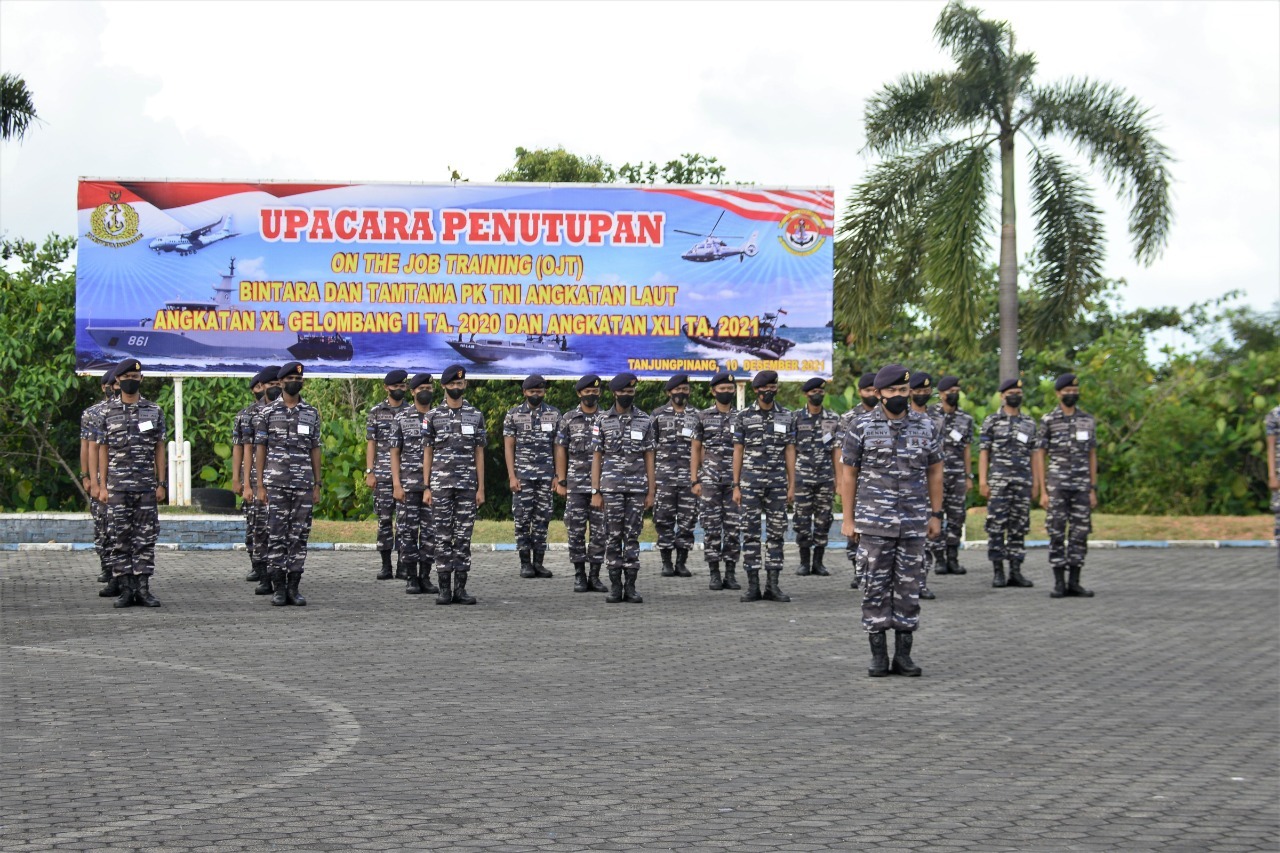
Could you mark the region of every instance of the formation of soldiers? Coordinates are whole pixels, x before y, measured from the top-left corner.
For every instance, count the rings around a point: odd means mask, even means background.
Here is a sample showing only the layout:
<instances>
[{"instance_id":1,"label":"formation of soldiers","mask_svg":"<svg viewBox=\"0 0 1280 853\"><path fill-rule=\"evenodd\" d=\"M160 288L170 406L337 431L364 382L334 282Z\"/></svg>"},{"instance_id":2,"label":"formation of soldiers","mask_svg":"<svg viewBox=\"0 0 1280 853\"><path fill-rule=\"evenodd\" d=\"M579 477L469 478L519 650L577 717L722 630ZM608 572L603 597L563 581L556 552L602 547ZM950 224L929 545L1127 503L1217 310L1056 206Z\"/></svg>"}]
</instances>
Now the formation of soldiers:
<instances>
[{"instance_id":1,"label":"formation of soldiers","mask_svg":"<svg viewBox=\"0 0 1280 853\"><path fill-rule=\"evenodd\" d=\"M546 380L533 374L522 383L525 400L505 413L502 433L522 578L551 578L545 559L553 493L562 495L574 592L603 592L610 603L642 603L637 587L642 513L652 508L663 577L688 577L695 527L701 523L710 590L740 590L738 562L746 575L741 601L791 601L780 585L789 504L800 557L796 575L830 575L824 563L837 489L845 508L842 527L873 655L870 676L921 674L910 656L922 599L933 599L927 574L967 574L959 562L976 421L960 408L961 380L953 375L939 378L894 364L859 378L860 404L839 417L824 406L826 381L815 376L801 386L806 404L794 412L777 403L778 374L763 370L750 380L755 402L738 410L736 377L724 371L710 378L711 407L691 409L689 376L676 374L664 385L669 402L649 414L633 407L637 377L623 373L609 380L610 406L602 405L603 379L590 373L575 383L579 406L565 413L545 403ZM485 416L466 400L466 369L452 364L439 377L445 400L436 405L433 376L394 370L383 377L387 398L368 413L366 473L378 519L379 579L402 577L408 594L436 594L436 604L475 604L467 588L475 512L484 502ZM1024 392L1020 379L1000 384L1001 406L978 427L977 487L988 502L986 527L993 588L1035 586L1022 572L1032 499L1046 508L1054 598L1093 596L1080 582L1097 494L1096 422L1078 407L1080 382L1069 372L1055 381L1058 405L1037 423L1022 412ZM319 412L302 399L304 367L295 362L264 368L248 382L254 401L235 416L232 489L243 496L251 582L277 606L307 604L299 590L314 506L322 483ZM149 589L158 525L157 502L165 498L165 420L160 408L139 396L142 363L127 358L100 379L104 398L82 415L82 483L90 496L104 589L116 607L161 605ZM1266 420L1268 467L1280 540L1280 471L1276 458L1279 406ZM886 648L889 629L896 633L892 661Z\"/></svg>"}]
</instances>

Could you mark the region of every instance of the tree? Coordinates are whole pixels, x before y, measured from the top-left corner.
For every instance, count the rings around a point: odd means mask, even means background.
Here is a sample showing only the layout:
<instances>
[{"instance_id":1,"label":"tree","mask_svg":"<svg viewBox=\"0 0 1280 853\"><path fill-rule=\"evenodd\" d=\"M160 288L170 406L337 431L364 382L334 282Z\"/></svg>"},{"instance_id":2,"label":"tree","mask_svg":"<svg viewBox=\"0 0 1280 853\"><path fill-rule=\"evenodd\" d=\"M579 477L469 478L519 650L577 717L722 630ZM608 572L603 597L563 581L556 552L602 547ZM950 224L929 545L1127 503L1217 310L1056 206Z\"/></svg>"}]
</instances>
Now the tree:
<instances>
[{"instance_id":1,"label":"tree","mask_svg":"<svg viewBox=\"0 0 1280 853\"><path fill-rule=\"evenodd\" d=\"M613 183L617 177L616 170L597 156L583 157L567 151L563 148L528 150L518 146L515 150L516 161L513 167L500 174L496 180L500 182L562 182Z\"/></svg>"},{"instance_id":2,"label":"tree","mask_svg":"<svg viewBox=\"0 0 1280 853\"><path fill-rule=\"evenodd\" d=\"M6 141L13 139L21 141L32 124L38 119L33 97L24 80L19 76L6 72L0 74L0 139Z\"/></svg>"},{"instance_id":3,"label":"tree","mask_svg":"<svg viewBox=\"0 0 1280 853\"><path fill-rule=\"evenodd\" d=\"M837 316L856 342L867 338L900 305L918 303L938 322L975 347L974 334L981 324L982 291L977 284L986 261L993 224L989 201L997 187L1001 203L998 290L1000 376L1017 377L1019 341L1015 187L1015 139L1028 143L1037 256L1043 269L1034 284L1035 306L1028 316L1027 333L1035 343L1074 318L1103 281L1104 232L1086 175L1050 146L1051 139L1069 143L1129 205L1129 228L1137 260L1150 265L1164 248L1172 219L1168 150L1155 138L1149 110L1118 87L1082 78L1042 86L1035 83L1036 55L1015 50L1015 36L1008 22L983 19L979 11L952 0L942 12L933 31L938 43L952 55L957 67L949 72L907 74L872 97L866 111L867 149L885 158L854 191L837 248Z\"/></svg>"}]
</instances>

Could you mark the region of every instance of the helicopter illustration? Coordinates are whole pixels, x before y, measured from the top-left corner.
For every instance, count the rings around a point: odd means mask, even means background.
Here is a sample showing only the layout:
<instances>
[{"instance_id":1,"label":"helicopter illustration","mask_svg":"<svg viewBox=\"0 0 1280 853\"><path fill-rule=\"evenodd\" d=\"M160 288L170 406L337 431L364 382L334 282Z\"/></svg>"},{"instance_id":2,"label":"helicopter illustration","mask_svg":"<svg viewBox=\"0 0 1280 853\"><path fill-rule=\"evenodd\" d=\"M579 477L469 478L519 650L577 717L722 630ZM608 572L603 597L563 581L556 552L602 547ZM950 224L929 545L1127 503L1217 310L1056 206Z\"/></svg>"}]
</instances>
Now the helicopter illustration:
<instances>
[{"instance_id":1,"label":"helicopter illustration","mask_svg":"<svg viewBox=\"0 0 1280 853\"><path fill-rule=\"evenodd\" d=\"M732 246L725 242L726 239L742 239L738 236L722 235L718 236L714 233L725 213L722 211L711 231L706 234L673 228L674 232L704 238L681 255L682 259L694 262L704 262L724 260L736 256L740 262L746 257L754 257L758 252L757 238L759 232L753 232L746 242L738 246Z\"/></svg>"}]
</instances>

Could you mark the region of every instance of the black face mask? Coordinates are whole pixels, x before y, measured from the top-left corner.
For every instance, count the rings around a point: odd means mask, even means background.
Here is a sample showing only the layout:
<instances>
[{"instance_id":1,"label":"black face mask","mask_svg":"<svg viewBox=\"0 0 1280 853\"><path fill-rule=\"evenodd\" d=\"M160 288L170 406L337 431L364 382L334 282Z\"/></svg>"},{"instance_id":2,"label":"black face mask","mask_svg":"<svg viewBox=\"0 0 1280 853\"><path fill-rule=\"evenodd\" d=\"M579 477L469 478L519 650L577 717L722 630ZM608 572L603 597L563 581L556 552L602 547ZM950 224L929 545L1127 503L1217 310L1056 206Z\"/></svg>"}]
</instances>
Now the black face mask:
<instances>
[{"instance_id":1,"label":"black face mask","mask_svg":"<svg viewBox=\"0 0 1280 853\"><path fill-rule=\"evenodd\" d=\"M284 392L290 396L296 397L300 395L303 385L301 381L284 382Z\"/></svg>"},{"instance_id":2,"label":"black face mask","mask_svg":"<svg viewBox=\"0 0 1280 853\"><path fill-rule=\"evenodd\" d=\"M765 403L772 403L776 396L776 391L764 391L762 392L758 392L757 396L760 402Z\"/></svg>"},{"instance_id":3,"label":"black face mask","mask_svg":"<svg viewBox=\"0 0 1280 853\"><path fill-rule=\"evenodd\" d=\"M424 406L429 406L433 399L433 391L426 390L416 392L414 398L417 403Z\"/></svg>"},{"instance_id":4,"label":"black face mask","mask_svg":"<svg viewBox=\"0 0 1280 853\"><path fill-rule=\"evenodd\" d=\"M721 392L716 392L714 396L717 402L724 405L731 405L736 399L736 391L723 391Z\"/></svg>"},{"instance_id":5,"label":"black face mask","mask_svg":"<svg viewBox=\"0 0 1280 853\"><path fill-rule=\"evenodd\" d=\"M674 406L682 407L686 404L689 398L689 394L685 393L674 393L669 396Z\"/></svg>"},{"instance_id":6,"label":"black face mask","mask_svg":"<svg viewBox=\"0 0 1280 853\"><path fill-rule=\"evenodd\" d=\"M1021 394L1011 394L1005 397L1005 404L1012 408L1019 408L1023 402L1023 398Z\"/></svg>"},{"instance_id":7,"label":"black face mask","mask_svg":"<svg viewBox=\"0 0 1280 853\"><path fill-rule=\"evenodd\" d=\"M265 390L264 395L268 401L276 401L281 395L283 389L279 386L270 386Z\"/></svg>"},{"instance_id":8,"label":"black face mask","mask_svg":"<svg viewBox=\"0 0 1280 853\"><path fill-rule=\"evenodd\" d=\"M265 393L264 391L254 391L253 394L256 400L260 400L264 397Z\"/></svg>"},{"instance_id":9,"label":"black face mask","mask_svg":"<svg viewBox=\"0 0 1280 853\"><path fill-rule=\"evenodd\" d=\"M917 406L923 407L926 406L930 398L930 395L924 394L914 394L910 396L912 400Z\"/></svg>"},{"instance_id":10,"label":"black face mask","mask_svg":"<svg viewBox=\"0 0 1280 853\"><path fill-rule=\"evenodd\" d=\"M407 392L403 389L393 389L388 391L388 396L393 400L398 402L403 400L406 396Z\"/></svg>"},{"instance_id":11,"label":"black face mask","mask_svg":"<svg viewBox=\"0 0 1280 853\"><path fill-rule=\"evenodd\" d=\"M120 379L118 383L122 393L130 395L138 393L141 384L141 380L135 379Z\"/></svg>"},{"instance_id":12,"label":"black face mask","mask_svg":"<svg viewBox=\"0 0 1280 853\"><path fill-rule=\"evenodd\" d=\"M948 393L944 398L947 404L952 407L957 407L959 400L959 392L954 392L952 393Z\"/></svg>"},{"instance_id":13,"label":"black face mask","mask_svg":"<svg viewBox=\"0 0 1280 853\"><path fill-rule=\"evenodd\" d=\"M597 407L599 402L599 394L587 394L581 396L580 399L581 406L585 409L593 409Z\"/></svg>"},{"instance_id":14,"label":"black face mask","mask_svg":"<svg viewBox=\"0 0 1280 853\"><path fill-rule=\"evenodd\" d=\"M807 396L810 404L816 407L820 407L823 403L825 399L825 394L818 393Z\"/></svg>"},{"instance_id":15,"label":"black face mask","mask_svg":"<svg viewBox=\"0 0 1280 853\"><path fill-rule=\"evenodd\" d=\"M446 388L445 390L450 399L457 400L461 398L465 393L465 389L461 388Z\"/></svg>"},{"instance_id":16,"label":"black face mask","mask_svg":"<svg viewBox=\"0 0 1280 853\"><path fill-rule=\"evenodd\" d=\"M1074 407L1078 401L1079 397L1079 393L1068 393L1062 395L1061 400L1063 405L1069 408Z\"/></svg>"},{"instance_id":17,"label":"black face mask","mask_svg":"<svg viewBox=\"0 0 1280 853\"><path fill-rule=\"evenodd\" d=\"M623 409L628 409L632 406L634 398L634 394L623 394L619 393L615 395L615 402L618 408Z\"/></svg>"},{"instance_id":18,"label":"black face mask","mask_svg":"<svg viewBox=\"0 0 1280 853\"><path fill-rule=\"evenodd\" d=\"M535 408L541 405L544 399L544 395L540 394L530 394L525 397L527 403L531 408Z\"/></svg>"},{"instance_id":19,"label":"black face mask","mask_svg":"<svg viewBox=\"0 0 1280 853\"><path fill-rule=\"evenodd\" d=\"M875 408L878 402L877 397L870 395L861 397L862 404L869 410Z\"/></svg>"},{"instance_id":20,"label":"black face mask","mask_svg":"<svg viewBox=\"0 0 1280 853\"><path fill-rule=\"evenodd\" d=\"M909 404L909 399L905 396L886 396L883 400L883 404L886 410L890 413L896 415L904 413L907 409Z\"/></svg>"}]
</instances>

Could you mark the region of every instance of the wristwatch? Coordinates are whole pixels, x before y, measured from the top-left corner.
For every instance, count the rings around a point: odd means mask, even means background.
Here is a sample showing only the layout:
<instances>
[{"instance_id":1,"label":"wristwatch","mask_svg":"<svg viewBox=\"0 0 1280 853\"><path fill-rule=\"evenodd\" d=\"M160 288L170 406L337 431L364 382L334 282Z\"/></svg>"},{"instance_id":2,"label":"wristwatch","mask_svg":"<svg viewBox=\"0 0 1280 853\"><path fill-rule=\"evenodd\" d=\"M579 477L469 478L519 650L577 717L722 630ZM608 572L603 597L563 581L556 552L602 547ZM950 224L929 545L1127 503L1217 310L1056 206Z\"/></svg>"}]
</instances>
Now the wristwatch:
<instances>
[{"instance_id":1,"label":"wristwatch","mask_svg":"<svg viewBox=\"0 0 1280 853\"><path fill-rule=\"evenodd\" d=\"M600 488L596 488L594 487L589 491L592 496L601 494Z\"/></svg>"},{"instance_id":2,"label":"wristwatch","mask_svg":"<svg viewBox=\"0 0 1280 853\"><path fill-rule=\"evenodd\" d=\"M557 484L563 487L567 486L567 480L565 479L561 479L557 481Z\"/></svg>"},{"instance_id":3,"label":"wristwatch","mask_svg":"<svg viewBox=\"0 0 1280 853\"><path fill-rule=\"evenodd\" d=\"M941 511L934 511L930 513L931 517L938 519L943 519L945 514Z\"/></svg>"},{"instance_id":4,"label":"wristwatch","mask_svg":"<svg viewBox=\"0 0 1280 853\"><path fill-rule=\"evenodd\" d=\"M374 473L374 470L371 468L367 468L363 471L366 475Z\"/></svg>"}]
</instances>

